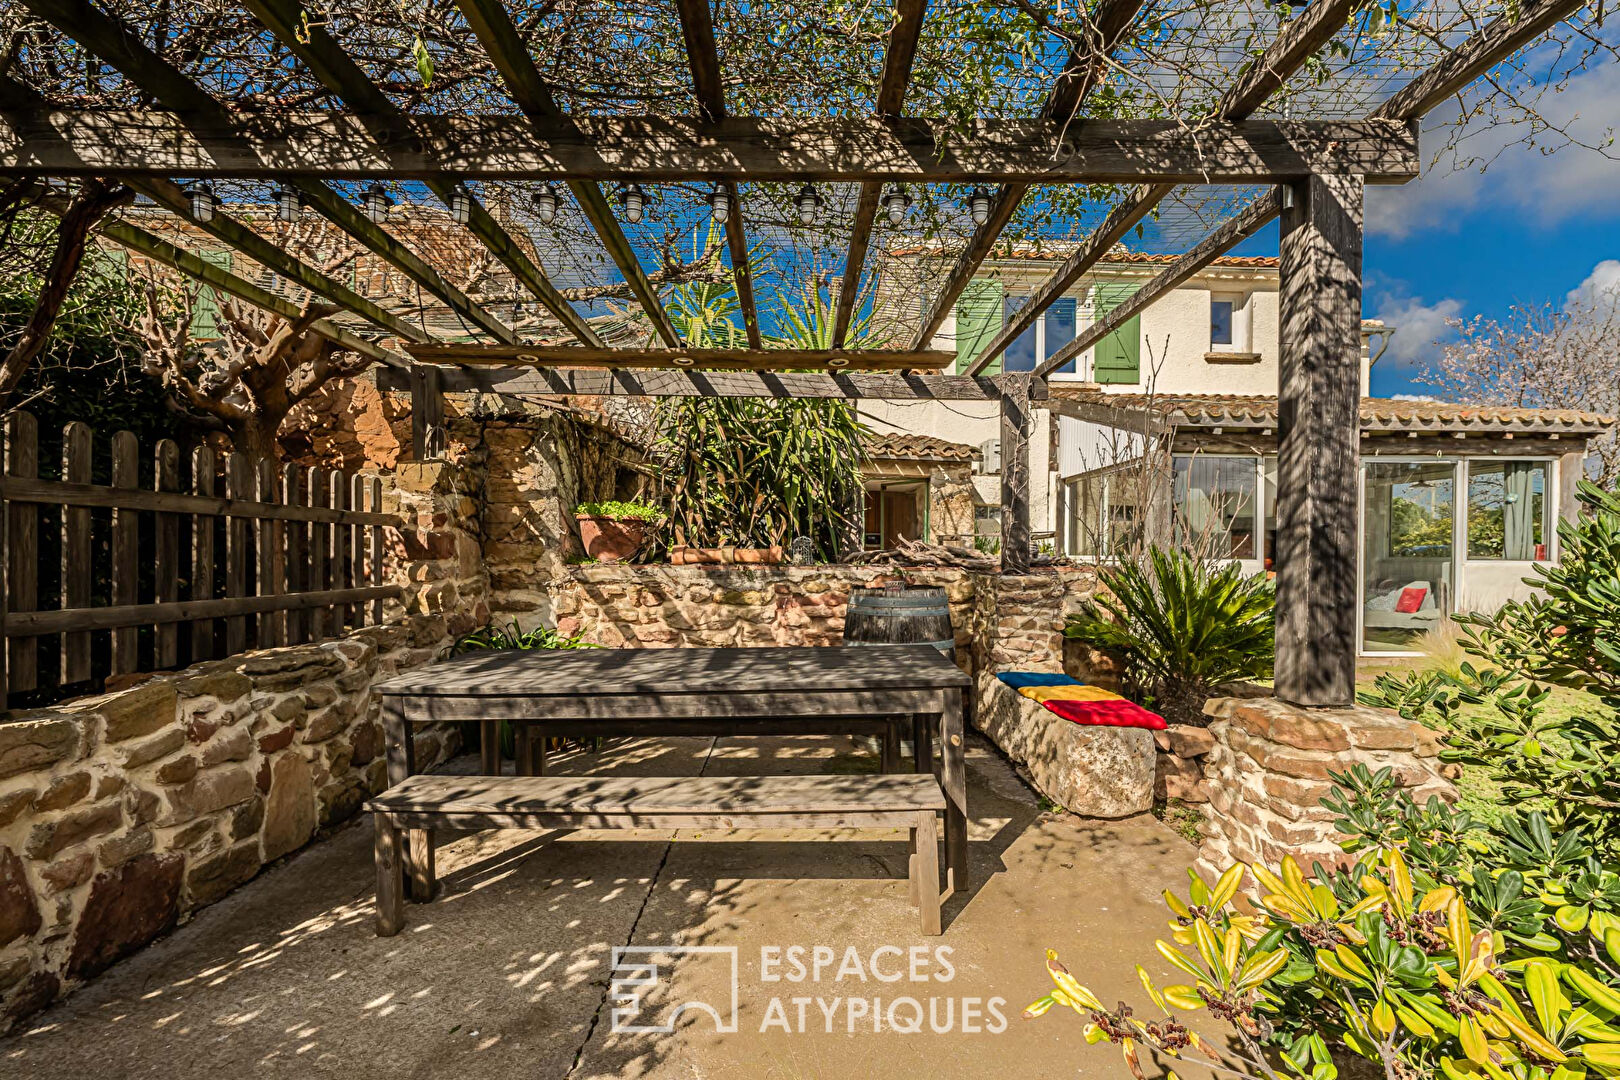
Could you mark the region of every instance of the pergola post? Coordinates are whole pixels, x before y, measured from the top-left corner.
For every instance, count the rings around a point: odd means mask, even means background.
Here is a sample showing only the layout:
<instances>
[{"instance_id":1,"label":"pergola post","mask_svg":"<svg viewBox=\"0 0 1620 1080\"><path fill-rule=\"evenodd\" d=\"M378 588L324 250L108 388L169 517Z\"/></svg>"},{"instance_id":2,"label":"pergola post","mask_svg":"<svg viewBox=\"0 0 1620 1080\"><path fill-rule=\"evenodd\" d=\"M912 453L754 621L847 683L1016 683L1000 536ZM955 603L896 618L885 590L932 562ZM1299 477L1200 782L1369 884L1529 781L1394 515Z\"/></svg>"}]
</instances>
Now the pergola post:
<instances>
[{"instance_id":1,"label":"pergola post","mask_svg":"<svg viewBox=\"0 0 1620 1080\"><path fill-rule=\"evenodd\" d=\"M429 366L414 366L409 374L412 414L412 447L415 460L419 462L441 459L446 451L442 373L438 368Z\"/></svg>"},{"instance_id":2,"label":"pergola post","mask_svg":"<svg viewBox=\"0 0 1620 1080\"><path fill-rule=\"evenodd\" d=\"M1356 176L1313 176L1282 189L1280 253L1280 373L1278 425L1276 691L1281 699L1304 706L1344 706L1355 701L1360 360L1363 180Z\"/></svg>"},{"instance_id":3,"label":"pergola post","mask_svg":"<svg viewBox=\"0 0 1620 1080\"><path fill-rule=\"evenodd\" d=\"M1030 557L1030 487L1029 442L1031 431L1030 376L1027 372L997 376L1000 389L1001 510L1002 514L1001 565L1003 573L1019 574L1028 572Z\"/></svg>"}]
</instances>

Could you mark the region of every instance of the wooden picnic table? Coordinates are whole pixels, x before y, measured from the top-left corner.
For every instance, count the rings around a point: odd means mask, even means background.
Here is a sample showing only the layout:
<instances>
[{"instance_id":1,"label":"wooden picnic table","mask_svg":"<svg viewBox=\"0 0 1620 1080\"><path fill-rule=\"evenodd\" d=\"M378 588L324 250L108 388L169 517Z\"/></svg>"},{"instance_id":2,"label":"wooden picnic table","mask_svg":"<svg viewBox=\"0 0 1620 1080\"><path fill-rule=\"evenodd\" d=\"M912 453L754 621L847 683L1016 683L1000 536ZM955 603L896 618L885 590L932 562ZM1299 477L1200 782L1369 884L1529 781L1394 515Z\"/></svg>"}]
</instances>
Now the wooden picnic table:
<instances>
[{"instance_id":1,"label":"wooden picnic table","mask_svg":"<svg viewBox=\"0 0 1620 1080\"><path fill-rule=\"evenodd\" d=\"M886 729L886 767L895 733L909 729L915 738L917 771L932 769L932 742L941 747L940 783L946 798L944 839L947 888L967 888L967 861L964 696L971 683L968 676L930 644L857 647L802 647L672 649L480 650L425 666L379 683L390 788L415 772L412 725L447 721L512 722L541 737L700 736L843 734ZM411 833L411 848L427 843L427 836Z\"/></svg>"}]
</instances>

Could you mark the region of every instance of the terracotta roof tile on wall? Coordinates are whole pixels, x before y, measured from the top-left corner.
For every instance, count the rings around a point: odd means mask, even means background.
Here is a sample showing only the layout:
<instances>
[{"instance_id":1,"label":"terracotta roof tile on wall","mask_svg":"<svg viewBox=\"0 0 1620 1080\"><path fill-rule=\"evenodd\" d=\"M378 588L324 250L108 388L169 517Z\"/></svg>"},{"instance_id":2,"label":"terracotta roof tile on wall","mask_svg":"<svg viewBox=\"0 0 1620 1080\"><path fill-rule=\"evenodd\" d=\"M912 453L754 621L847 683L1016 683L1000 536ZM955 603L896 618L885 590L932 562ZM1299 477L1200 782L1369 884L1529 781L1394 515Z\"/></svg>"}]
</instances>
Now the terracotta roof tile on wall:
<instances>
[{"instance_id":1,"label":"terracotta roof tile on wall","mask_svg":"<svg viewBox=\"0 0 1620 1080\"><path fill-rule=\"evenodd\" d=\"M981 455L976 447L930 436L906 433L882 433L868 432L861 438L867 459L946 461L972 462Z\"/></svg>"},{"instance_id":2,"label":"terracotta roof tile on wall","mask_svg":"<svg viewBox=\"0 0 1620 1080\"><path fill-rule=\"evenodd\" d=\"M1542 409L1373 398L1362 398L1359 411L1362 430L1510 432L1514 431L1600 434L1616 424L1614 417L1570 409ZM1278 411L1274 396L1109 394L1091 387L1050 383L1054 398L1076 401L1091 406L1155 412L1173 423L1191 426L1276 426Z\"/></svg>"}]
</instances>

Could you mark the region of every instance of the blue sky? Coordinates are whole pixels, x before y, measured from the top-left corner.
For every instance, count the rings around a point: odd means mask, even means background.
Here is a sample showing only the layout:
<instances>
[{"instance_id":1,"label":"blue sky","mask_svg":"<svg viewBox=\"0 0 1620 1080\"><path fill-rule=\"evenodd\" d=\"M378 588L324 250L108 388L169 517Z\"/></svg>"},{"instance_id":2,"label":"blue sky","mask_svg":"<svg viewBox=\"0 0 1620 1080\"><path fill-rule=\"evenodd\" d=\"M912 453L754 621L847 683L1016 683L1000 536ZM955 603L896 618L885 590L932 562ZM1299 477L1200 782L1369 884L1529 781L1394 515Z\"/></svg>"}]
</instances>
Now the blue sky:
<instances>
[{"instance_id":1,"label":"blue sky","mask_svg":"<svg viewBox=\"0 0 1620 1080\"><path fill-rule=\"evenodd\" d=\"M1402 187L1368 190L1364 312L1400 328L1372 375L1373 394L1425 393L1412 377L1440 352L1436 341L1451 337L1445 318L1506 318L1513 304L1565 303L1569 294L1594 277L1601 283L1620 282L1620 145L1608 145L1606 153L1568 144L1550 154L1541 146L1510 145L1526 134L1524 128L1505 126L1480 131L1468 141L1474 156L1501 151L1488 168L1454 168L1451 158L1428 167L1419 180ZM1574 78L1562 93L1545 95L1540 109L1587 143L1600 145L1611 138L1620 109L1620 65L1609 63ZM1425 154L1444 144L1442 132L1424 134Z\"/></svg>"}]
</instances>

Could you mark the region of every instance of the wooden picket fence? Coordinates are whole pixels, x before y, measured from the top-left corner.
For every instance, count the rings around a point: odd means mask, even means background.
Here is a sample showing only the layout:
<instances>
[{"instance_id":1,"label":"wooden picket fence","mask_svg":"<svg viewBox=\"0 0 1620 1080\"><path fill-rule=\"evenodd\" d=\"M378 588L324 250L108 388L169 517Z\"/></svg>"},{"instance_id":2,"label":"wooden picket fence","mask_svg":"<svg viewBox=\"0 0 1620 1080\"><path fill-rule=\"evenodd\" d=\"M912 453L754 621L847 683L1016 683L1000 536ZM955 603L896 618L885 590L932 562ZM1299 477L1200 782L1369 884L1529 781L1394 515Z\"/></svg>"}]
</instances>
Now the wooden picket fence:
<instances>
[{"instance_id":1,"label":"wooden picket fence","mask_svg":"<svg viewBox=\"0 0 1620 1080\"><path fill-rule=\"evenodd\" d=\"M111 676L166 669L264 647L312 641L383 620L383 600L400 595L400 585L384 584L384 529L401 527L400 518L382 512L380 478L216 454L204 445L192 449L186 469L177 443L159 440L145 470L136 436L121 430L110 439L110 483L94 483L94 434L87 424L72 422L62 431L60 479L41 479L37 421L29 413L13 412L5 422L5 473L0 479L0 532L3 536L5 586L0 595L5 647L0 649L0 705L45 701L97 689Z\"/></svg>"}]
</instances>

